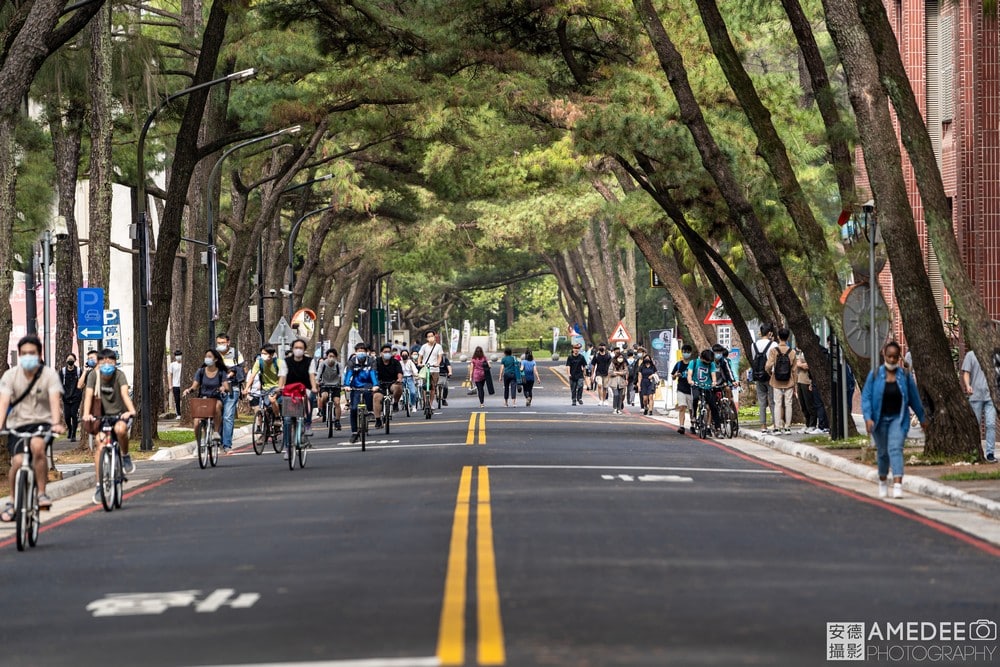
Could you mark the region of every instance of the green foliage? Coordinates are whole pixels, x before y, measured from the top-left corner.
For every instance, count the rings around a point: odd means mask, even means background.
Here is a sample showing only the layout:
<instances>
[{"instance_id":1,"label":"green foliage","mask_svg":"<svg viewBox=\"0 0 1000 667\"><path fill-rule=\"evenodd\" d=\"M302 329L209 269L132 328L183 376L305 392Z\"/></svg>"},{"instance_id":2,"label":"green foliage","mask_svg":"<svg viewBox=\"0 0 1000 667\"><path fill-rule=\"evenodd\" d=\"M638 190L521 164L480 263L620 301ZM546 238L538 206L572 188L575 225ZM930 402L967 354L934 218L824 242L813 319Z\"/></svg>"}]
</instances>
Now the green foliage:
<instances>
[{"instance_id":1,"label":"green foliage","mask_svg":"<svg viewBox=\"0 0 1000 667\"><path fill-rule=\"evenodd\" d=\"M47 136L35 122L28 120L23 120L16 129L16 140L20 148L17 170L17 183L15 197L18 219L14 228L14 251L26 259L30 255L31 245L51 221L52 215L52 207L56 199L55 182L55 169L51 157L51 149L47 141Z\"/></svg>"}]
</instances>

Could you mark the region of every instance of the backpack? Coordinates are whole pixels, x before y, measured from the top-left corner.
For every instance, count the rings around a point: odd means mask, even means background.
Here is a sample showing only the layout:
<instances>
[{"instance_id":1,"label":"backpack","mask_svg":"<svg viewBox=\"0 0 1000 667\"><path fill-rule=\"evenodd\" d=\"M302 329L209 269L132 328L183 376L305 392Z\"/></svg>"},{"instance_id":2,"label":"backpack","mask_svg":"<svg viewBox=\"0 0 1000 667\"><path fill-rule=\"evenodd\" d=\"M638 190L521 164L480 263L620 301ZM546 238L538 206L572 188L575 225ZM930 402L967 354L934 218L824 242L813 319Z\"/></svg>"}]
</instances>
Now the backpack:
<instances>
[{"instance_id":1,"label":"backpack","mask_svg":"<svg viewBox=\"0 0 1000 667\"><path fill-rule=\"evenodd\" d=\"M752 364L752 377L755 382L769 382L770 376L766 370L766 365L769 348L773 345L773 341L769 341L762 352L758 352L754 345L755 355Z\"/></svg>"},{"instance_id":2,"label":"backpack","mask_svg":"<svg viewBox=\"0 0 1000 667\"><path fill-rule=\"evenodd\" d=\"M777 351L777 355L773 370L773 374L775 379L780 382L787 382L791 377L791 364L789 355L790 348L783 353L779 348Z\"/></svg>"}]
</instances>

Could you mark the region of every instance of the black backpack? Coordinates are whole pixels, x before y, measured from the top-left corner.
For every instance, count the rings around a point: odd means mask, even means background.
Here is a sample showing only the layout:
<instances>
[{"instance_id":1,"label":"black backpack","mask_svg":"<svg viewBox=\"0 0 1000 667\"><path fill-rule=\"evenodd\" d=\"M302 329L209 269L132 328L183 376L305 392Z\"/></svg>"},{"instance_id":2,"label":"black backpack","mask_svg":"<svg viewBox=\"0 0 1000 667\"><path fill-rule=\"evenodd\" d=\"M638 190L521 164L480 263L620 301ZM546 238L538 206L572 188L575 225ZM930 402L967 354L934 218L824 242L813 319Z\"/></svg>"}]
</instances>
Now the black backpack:
<instances>
[{"instance_id":1,"label":"black backpack","mask_svg":"<svg viewBox=\"0 0 1000 667\"><path fill-rule=\"evenodd\" d=\"M766 366L769 348L773 345L773 341L769 341L762 352L757 352L754 346L755 354L752 364L752 377L755 382L768 382L770 379L770 374L767 373Z\"/></svg>"},{"instance_id":2,"label":"black backpack","mask_svg":"<svg viewBox=\"0 0 1000 667\"><path fill-rule=\"evenodd\" d=\"M773 370L773 374L775 379L780 382L787 382L791 377L791 366L789 354L790 349L783 352L778 348L776 359Z\"/></svg>"}]
</instances>

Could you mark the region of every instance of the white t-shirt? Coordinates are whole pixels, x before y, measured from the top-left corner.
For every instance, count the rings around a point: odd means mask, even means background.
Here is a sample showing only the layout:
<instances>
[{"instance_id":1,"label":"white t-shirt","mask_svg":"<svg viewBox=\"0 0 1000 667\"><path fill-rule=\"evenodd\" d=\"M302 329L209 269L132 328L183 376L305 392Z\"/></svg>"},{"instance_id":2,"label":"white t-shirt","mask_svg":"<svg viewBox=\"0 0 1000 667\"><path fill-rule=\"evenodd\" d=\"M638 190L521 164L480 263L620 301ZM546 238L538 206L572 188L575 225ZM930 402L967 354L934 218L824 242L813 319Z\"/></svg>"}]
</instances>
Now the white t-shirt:
<instances>
[{"instance_id":1,"label":"white t-shirt","mask_svg":"<svg viewBox=\"0 0 1000 667\"><path fill-rule=\"evenodd\" d=\"M420 358L424 364L430 367L430 371L435 373L439 372L441 360L443 356L443 349L439 342L432 345L425 343L420 350Z\"/></svg>"},{"instance_id":2,"label":"white t-shirt","mask_svg":"<svg viewBox=\"0 0 1000 667\"><path fill-rule=\"evenodd\" d=\"M181 380L182 366L181 362L174 361L169 364L169 372L171 380L171 387L181 387Z\"/></svg>"}]
</instances>

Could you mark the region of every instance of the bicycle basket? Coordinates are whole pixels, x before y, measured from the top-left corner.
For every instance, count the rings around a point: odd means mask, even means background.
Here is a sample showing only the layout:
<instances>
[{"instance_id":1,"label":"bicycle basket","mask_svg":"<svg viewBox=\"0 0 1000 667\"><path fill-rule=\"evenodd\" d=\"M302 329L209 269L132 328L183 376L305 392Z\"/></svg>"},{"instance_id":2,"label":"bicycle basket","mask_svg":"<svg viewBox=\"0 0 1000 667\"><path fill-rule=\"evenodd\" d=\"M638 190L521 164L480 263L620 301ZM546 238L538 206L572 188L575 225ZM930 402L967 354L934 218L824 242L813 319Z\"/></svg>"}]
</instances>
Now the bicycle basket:
<instances>
[{"instance_id":1,"label":"bicycle basket","mask_svg":"<svg viewBox=\"0 0 1000 667\"><path fill-rule=\"evenodd\" d=\"M298 397L283 396L281 403L281 412L283 417L305 418L306 414L306 399Z\"/></svg>"},{"instance_id":2,"label":"bicycle basket","mask_svg":"<svg viewBox=\"0 0 1000 667\"><path fill-rule=\"evenodd\" d=\"M189 401L191 417L199 419L211 418L215 416L216 406L219 400L212 398L193 398Z\"/></svg>"}]
</instances>

